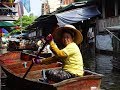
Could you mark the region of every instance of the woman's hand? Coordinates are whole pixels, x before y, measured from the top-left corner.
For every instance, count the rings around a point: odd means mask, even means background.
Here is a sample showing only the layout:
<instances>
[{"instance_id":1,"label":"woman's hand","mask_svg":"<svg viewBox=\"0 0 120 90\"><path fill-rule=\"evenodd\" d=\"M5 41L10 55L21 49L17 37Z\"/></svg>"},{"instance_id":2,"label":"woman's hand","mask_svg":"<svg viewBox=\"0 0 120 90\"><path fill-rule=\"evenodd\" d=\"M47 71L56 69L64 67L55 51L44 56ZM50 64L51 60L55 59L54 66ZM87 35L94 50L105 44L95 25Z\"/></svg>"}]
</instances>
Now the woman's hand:
<instances>
[{"instance_id":1,"label":"woman's hand","mask_svg":"<svg viewBox=\"0 0 120 90\"><path fill-rule=\"evenodd\" d=\"M46 38L47 43L48 42L51 42L53 39L53 37L50 33Z\"/></svg>"},{"instance_id":2,"label":"woman's hand","mask_svg":"<svg viewBox=\"0 0 120 90\"><path fill-rule=\"evenodd\" d=\"M37 59L33 58L32 62L36 64L39 64L43 61L41 59Z\"/></svg>"}]
</instances>

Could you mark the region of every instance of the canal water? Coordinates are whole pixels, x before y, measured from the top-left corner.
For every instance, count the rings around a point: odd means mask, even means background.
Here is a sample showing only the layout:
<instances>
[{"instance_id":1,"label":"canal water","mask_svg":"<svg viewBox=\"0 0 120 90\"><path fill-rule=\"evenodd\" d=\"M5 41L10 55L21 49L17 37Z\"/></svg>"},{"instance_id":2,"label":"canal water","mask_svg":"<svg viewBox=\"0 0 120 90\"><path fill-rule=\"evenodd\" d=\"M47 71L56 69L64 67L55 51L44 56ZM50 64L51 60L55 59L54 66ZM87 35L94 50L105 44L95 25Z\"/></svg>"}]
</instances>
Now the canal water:
<instances>
[{"instance_id":1,"label":"canal water","mask_svg":"<svg viewBox=\"0 0 120 90\"><path fill-rule=\"evenodd\" d=\"M89 52L89 55L88 53L86 57L85 55L84 62L86 69L88 69L92 71L94 71L98 73L103 75L102 81L101 84L101 90L120 90L120 71L118 71L114 69L113 68L111 60L113 59L113 56L111 55L101 54L97 54L94 56L92 56Z\"/></svg>"},{"instance_id":2,"label":"canal water","mask_svg":"<svg viewBox=\"0 0 120 90\"><path fill-rule=\"evenodd\" d=\"M84 60L84 64L85 68L98 73L101 74L103 74L104 75L102 79L101 86L101 90L120 90L120 72L113 69L112 66L111 60L113 59L113 56L109 55L96 54L95 56L92 56L91 53L87 53L89 54L83 55ZM0 50L0 53L4 53L6 52L5 48L4 50ZM0 90L10 90L6 87L5 87Z\"/></svg>"}]
</instances>

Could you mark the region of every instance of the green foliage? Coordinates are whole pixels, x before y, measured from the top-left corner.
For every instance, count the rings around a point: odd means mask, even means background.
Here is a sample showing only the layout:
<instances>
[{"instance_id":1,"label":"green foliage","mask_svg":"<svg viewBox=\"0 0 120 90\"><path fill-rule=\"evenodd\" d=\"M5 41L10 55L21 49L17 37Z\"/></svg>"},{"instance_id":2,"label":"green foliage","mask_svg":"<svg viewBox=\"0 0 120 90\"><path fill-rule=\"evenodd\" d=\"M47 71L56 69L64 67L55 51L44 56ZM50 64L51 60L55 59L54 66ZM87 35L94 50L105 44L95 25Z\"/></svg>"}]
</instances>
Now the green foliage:
<instances>
[{"instance_id":1,"label":"green foliage","mask_svg":"<svg viewBox=\"0 0 120 90\"><path fill-rule=\"evenodd\" d=\"M20 30L13 30L8 34L10 35L18 33L20 33Z\"/></svg>"},{"instance_id":2,"label":"green foliage","mask_svg":"<svg viewBox=\"0 0 120 90\"><path fill-rule=\"evenodd\" d=\"M20 18L17 20L13 22L16 26L21 26L21 22L22 24L23 29L24 28L31 24L37 17L36 17L32 15L28 16L27 15L23 16L22 18Z\"/></svg>"},{"instance_id":3,"label":"green foliage","mask_svg":"<svg viewBox=\"0 0 120 90\"><path fill-rule=\"evenodd\" d=\"M21 17L23 18L20 18L17 20L13 22L16 26L22 26L22 31L26 31L24 29L34 21L37 17L35 16L32 15L34 14L30 14L30 16L25 15L23 16ZM10 31L10 34L19 33L20 31L21 30L16 30L15 27L12 31L11 33Z\"/></svg>"}]
</instances>

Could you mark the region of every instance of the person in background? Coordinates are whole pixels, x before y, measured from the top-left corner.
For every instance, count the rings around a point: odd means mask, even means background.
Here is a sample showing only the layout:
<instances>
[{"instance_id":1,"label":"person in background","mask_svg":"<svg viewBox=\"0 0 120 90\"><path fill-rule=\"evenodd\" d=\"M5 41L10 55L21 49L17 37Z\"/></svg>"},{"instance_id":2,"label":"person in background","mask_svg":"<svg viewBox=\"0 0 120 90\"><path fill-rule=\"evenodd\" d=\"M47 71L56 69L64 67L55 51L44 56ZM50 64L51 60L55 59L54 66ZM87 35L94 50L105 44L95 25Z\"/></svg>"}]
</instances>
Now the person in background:
<instances>
[{"instance_id":1,"label":"person in background","mask_svg":"<svg viewBox=\"0 0 120 90\"><path fill-rule=\"evenodd\" d=\"M40 36L40 38L37 43L38 49L38 51L42 48L45 42L44 37L45 36Z\"/></svg>"},{"instance_id":2,"label":"person in background","mask_svg":"<svg viewBox=\"0 0 120 90\"><path fill-rule=\"evenodd\" d=\"M87 34L89 47L92 48L94 45L95 40L93 28L91 27L90 27Z\"/></svg>"},{"instance_id":3,"label":"person in background","mask_svg":"<svg viewBox=\"0 0 120 90\"><path fill-rule=\"evenodd\" d=\"M58 82L66 79L73 78L77 76L82 77L84 73L83 64L83 60L79 47L77 45L81 43L83 39L81 32L74 27L75 26L69 25L65 25L64 27L60 27L56 29L53 35L53 36L50 34L46 37L47 42L50 44L51 51L55 54L53 55L55 56L43 59L33 59L33 63L40 64L48 64L56 62L61 62L62 64L62 68L58 69L54 69L46 70L45 73L46 80L55 81L53 82ZM62 49L59 49L57 45L56 45L54 41L54 40L60 43L62 43ZM54 37L54 39L53 41L53 37Z\"/></svg>"},{"instance_id":4,"label":"person in background","mask_svg":"<svg viewBox=\"0 0 120 90\"><path fill-rule=\"evenodd\" d=\"M87 34L88 42L88 53L92 54L89 56L95 57L95 38L94 31L94 27L90 27Z\"/></svg>"},{"instance_id":5,"label":"person in background","mask_svg":"<svg viewBox=\"0 0 120 90\"><path fill-rule=\"evenodd\" d=\"M41 36L39 41L37 42L37 46L39 46L37 53L38 52L39 52L41 48L42 48L46 41L45 40L44 36ZM43 53L51 53L52 54L51 50L50 49L50 45L48 43L43 50Z\"/></svg>"}]
</instances>

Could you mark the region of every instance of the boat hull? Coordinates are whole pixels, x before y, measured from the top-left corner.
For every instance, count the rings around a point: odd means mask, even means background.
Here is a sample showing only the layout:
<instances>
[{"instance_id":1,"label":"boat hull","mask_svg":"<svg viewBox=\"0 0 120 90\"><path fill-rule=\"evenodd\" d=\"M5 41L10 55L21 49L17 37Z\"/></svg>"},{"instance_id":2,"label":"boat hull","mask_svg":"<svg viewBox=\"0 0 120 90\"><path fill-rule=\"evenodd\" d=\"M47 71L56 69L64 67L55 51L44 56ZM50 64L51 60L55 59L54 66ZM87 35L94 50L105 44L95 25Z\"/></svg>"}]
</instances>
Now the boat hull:
<instances>
[{"instance_id":1,"label":"boat hull","mask_svg":"<svg viewBox=\"0 0 120 90\"><path fill-rule=\"evenodd\" d=\"M24 79L21 77L16 76L11 73L9 73L6 69L2 68L4 72L5 72L7 76L6 81L6 86L12 90L50 90L48 89L53 90L55 90L53 86L39 81L35 81L26 79Z\"/></svg>"},{"instance_id":2,"label":"boat hull","mask_svg":"<svg viewBox=\"0 0 120 90\"><path fill-rule=\"evenodd\" d=\"M97 74L97 73L86 70L85 69L84 76L82 77L77 77L64 80L60 82L56 83L49 81L49 83L45 83L41 81L38 80L43 77L41 76L42 70L51 69L55 69L62 68L56 63L55 63L48 65L33 65L33 66L26 77L24 79L23 77L25 73L28 69L31 63L31 58L35 56L26 56L26 54L24 58L23 55L21 60L21 56L22 54L18 52L10 52L0 56L0 63L4 72L6 73L7 77L7 81L6 83L7 87L11 88L11 90L43 90L89 90L93 89L98 90L100 89L100 87L102 76L101 74ZM27 68L25 68L23 64L25 62L27 62ZM15 59L12 62L8 61L6 63L6 58L8 60ZM25 58L26 57L28 58ZM24 59L26 60L23 60Z\"/></svg>"},{"instance_id":3,"label":"boat hull","mask_svg":"<svg viewBox=\"0 0 120 90\"><path fill-rule=\"evenodd\" d=\"M20 77L14 75L10 73L3 68L3 69L7 75L7 87L8 87L14 90L27 90L25 89L30 90L92 90L92 88L97 88L94 90L100 90L100 86L102 77L102 75L94 73L89 71L85 71L85 72L89 72L89 74L91 73L91 75L84 75L86 76L80 77L79 77L68 79L65 80L57 83L45 83L38 80L40 79L34 80L30 79L32 80L25 78L27 79L24 79Z\"/></svg>"}]
</instances>

